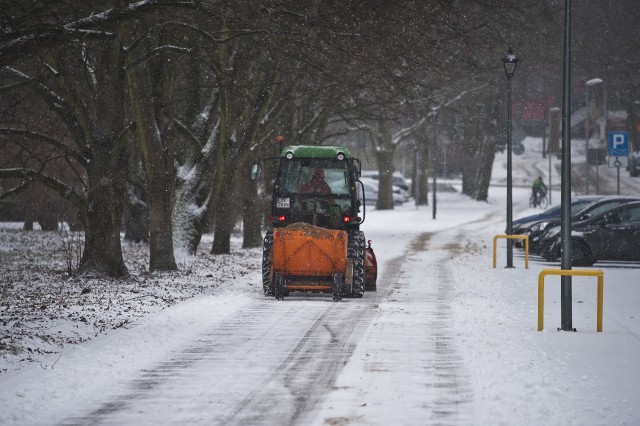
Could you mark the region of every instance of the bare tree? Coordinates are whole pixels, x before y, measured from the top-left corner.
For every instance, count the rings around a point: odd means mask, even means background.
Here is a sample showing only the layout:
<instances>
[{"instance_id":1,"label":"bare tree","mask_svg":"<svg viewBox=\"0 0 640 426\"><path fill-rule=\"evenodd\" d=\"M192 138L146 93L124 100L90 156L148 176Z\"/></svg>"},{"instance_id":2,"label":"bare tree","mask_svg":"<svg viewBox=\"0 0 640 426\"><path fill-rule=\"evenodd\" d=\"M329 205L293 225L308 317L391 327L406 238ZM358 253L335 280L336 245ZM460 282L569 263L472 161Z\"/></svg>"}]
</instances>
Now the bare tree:
<instances>
[{"instance_id":1,"label":"bare tree","mask_svg":"<svg viewBox=\"0 0 640 426\"><path fill-rule=\"evenodd\" d=\"M156 1L137 3L118 1L111 9L95 10L88 4L79 9L68 3L34 5L15 14L13 21L2 23L11 30L5 33L0 48L3 64L13 63L2 71L11 78L9 87L37 97L64 126L59 131L64 138L45 127L41 133L25 126L18 128L33 138L38 138L56 148L61 154L75 159L86 179L86 193L77 193L71 186L37 170L23 168L21 172L26 184L30 180L37 180L53 188L63 196L76 201L85 223L85 247L80 267L81 272L95 272L115 276L127 275L120 244L120 228L127 170L126 143L133 125L127 120L126 99L126 53L121 26L127 20L166 5L179 5L183 2ZM11 171L0 171L0 177L8 177ZM15 172L9 177L17 177Z\"/></svg>"}]
</instances>

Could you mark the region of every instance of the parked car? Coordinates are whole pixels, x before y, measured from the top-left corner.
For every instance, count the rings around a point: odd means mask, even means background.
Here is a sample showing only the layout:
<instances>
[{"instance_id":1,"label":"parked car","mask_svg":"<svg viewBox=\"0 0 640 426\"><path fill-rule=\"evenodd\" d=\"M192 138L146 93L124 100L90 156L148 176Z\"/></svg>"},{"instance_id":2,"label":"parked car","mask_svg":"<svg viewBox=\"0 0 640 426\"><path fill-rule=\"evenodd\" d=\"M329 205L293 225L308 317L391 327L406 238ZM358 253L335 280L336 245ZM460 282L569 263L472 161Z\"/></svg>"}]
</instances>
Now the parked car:
<instances>
[{"instance_id":1,"label":"parked car","mask_svg":"<svg viewBox=\"0 0 640 426\"><path fill-rule=\"evenodd\" d=\"M631 152L628 157L628 164L627 168L629 171L631 177L635 177L640 176L640 151L636 151L638 152Z\"/></svg>"},{"instance_id":2,"label":"parked car","mask_svg":"<svg viewBox=\"0 0 640 426\"><path fill-rule=\"evenodd\" d=\"M640 197L634 197L614 195L604 196L588 204L574 214L572 213L572 222L581 221L585 220L592 216L603 214L621 204L633 201L640 201ZM529 243L530 253L537 254L541 252L543 244L543 238L547 230L555 226L560 226L561 222L560 218L542 220L536 222L525 231L529 236Z\"/></svg>"},{"instance_id":3,"label":"parked car","mask_svg":"<svg viewBox=\"0 0 640 426\"><path fill-rule=\"evenodd\" d=\"M540 213L517 219L512 222L512 227L515 234L517 230L525 228L538 221L548 219L560 218L561 212L561 205L556 205ZM576 213L590 203L597 200L603 196L600 195L585 196L578 196L572 198L571 206L572 214Z\"/></svg>"},{"instance_id":4,"label":"parked car","mask_svg":"<svg viewBox=\"0 0 640 426\"><path fill-rule=\"evenodd\" d=\"M561 205L557 205L546 210L544 212L524 217L513 221L512 224L512 233L518 235L529 234L531 228L544 221L560 219L561 215ZM571 209L571 214L574 215L591 203L603 197L598 195L594 195L592 196L580 196L572 198ZM522 247L523 245L520 240L515 240L515 247Z\"/></svg>"},{"instance_id":5,"label":"parked car","mask_svg":"<svg viewBox=\"0 0 640 426\"><path fill-rule=\"evenodd\" d=\"M392 176L392 185L399 187L405 191L409 192L409 184L401 172L395 171ZM365 178L369 178L378 181L379 179L379 171L375 170L363 170L361 173L361 177Z\"/></svg>"},{"instance_id":6,"label":"parked car","mask_svg":"<svg viewBox=\"0 0 640 426\"><path fill-rule=\"evenodd\" d=\"M376 205L378 197L378 181L372 180L374 179L361 178L364 187L365 205ZM394 205L398 206L403 204L404 202L403 196L399 192L399 188L394 187L393 195L393 199Z\"/></svg>"},{"instance_id":7,"label":"parked car","mask_svg":"<svg viewBox=\"0 0 640 426\"><path fill-rule=\"evenodd\" d=\"M590 266L600 260L617 260L640 261L640 201L632 201L620 205L608 211L597 215L593 215L584 220L573 223L571 237L572 263L577 266ZM546 235L548 239L543 248L541 253L544 258L551 261L558 259L561 255L561 238L560 225L549 230Z\"/></svg>"}]
</instances>

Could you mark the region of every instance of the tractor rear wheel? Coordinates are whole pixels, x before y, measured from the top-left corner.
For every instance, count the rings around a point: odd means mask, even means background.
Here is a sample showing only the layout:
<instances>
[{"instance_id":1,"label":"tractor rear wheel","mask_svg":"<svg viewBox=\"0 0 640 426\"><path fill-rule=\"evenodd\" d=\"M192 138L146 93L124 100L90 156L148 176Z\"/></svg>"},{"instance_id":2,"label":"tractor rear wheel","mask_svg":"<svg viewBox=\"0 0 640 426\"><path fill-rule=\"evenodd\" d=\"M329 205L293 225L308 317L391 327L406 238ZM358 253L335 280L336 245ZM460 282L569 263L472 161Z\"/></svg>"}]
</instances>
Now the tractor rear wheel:
<instances>
[{"instance_id":1,"label":"tractor rear wheel","mask_svg":"<svg viewBox=\"0 0 640 426\"><path fill-rule=\"evenodd\" d=\"M364 233L360 231L352 230L348 232L348 237L347 258L353 261L352 291L348 296L356 298L362 298L364 293L365 261L365 245L366 243Z\"/></svg>"},{"instance_id":2,"label":"tractor rear wheel","mask_svg":"<svg viewBox=\"0 0 640 426\"><path fill-rule=\"evenodd\" d=\"M267 231L263 243L262 277L263 289L265 296L270 297L274 296L274 286L272 270L273 236L273 231Z\"/></svg>"}]
</instances>

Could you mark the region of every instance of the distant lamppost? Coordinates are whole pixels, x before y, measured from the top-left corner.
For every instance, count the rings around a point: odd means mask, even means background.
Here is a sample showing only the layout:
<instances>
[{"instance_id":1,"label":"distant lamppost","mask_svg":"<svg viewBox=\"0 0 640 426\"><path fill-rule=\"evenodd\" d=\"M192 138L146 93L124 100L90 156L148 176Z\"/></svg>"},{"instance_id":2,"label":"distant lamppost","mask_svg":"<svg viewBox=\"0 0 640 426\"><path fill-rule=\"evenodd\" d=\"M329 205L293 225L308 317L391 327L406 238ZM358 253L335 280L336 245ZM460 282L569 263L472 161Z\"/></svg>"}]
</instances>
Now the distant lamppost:
<instances>
[{"instance_id":1,"label":"distant lamppost","mask_svg":"<svg viewBox=\"0 0 640 426\"><path fill-rule=\"evenodd\" d=\"M508 235L513 235L512 222L512 126L511 122L512 114L512 101L511 97L512 91L512 87L511 80L514 74L519 59L518 59L510 48L507 54L502 60L508 84L508 104L507 127L507 207L507 222L506 231ZM507 238L507 268L513 268L513 249L511 240Z\"/></svg>"},{"instance_id":2,"label":"distant lamppost","mask_svg":"<svg viewBox=\"0 0 640 426\"><path fill-rule=\"evenodd\" d=\"M599 78L592 78L594 79L587 80L585 84L586 86L586 95L585 104L586 108L585 129L585 194L588 195L589 193L589 140L590 134L589 121L590 117L589 98L589 87L594 85L603 83L603 80Z\"/></svg>"},{"instance_id":3,"label":"distant lamppost","mask_svg":"<svg viewBox=\"0 0 640 426\"><path fill-rule=\"evenodd\" d=\"M432 208L432 218L436 220L436 196L437 192L436 179L436 161L435 157L437 142L437 131L438 107L432 107L431 112L431 117L433 125L433 136L432 141L433 147L430 154L431 158L432 180L433 178L432 187L433 185L432 192L433 197Z\"/></svg>"}]
</instances>

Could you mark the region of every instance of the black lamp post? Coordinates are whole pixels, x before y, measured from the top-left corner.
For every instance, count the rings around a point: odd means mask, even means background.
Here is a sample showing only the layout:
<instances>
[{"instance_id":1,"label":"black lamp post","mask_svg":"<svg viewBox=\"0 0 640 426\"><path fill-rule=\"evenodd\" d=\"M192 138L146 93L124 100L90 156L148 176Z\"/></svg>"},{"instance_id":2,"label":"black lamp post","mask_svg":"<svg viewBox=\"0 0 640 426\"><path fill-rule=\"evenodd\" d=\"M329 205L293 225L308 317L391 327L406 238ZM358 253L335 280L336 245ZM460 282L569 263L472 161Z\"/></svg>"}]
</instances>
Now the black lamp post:
<instances>
[{"instance_id":1,"label":"black lamp post","mask_svg":"<svg viewBox=\"0 0 640 426\"><path fill-rule=\"evenodd\" d=\"M563 59L563 93L562 126L561 207L561 249L562 253L561 264L561 270L572 270L572 257L571 230L572 226L571 217L571 126L571 116L570 112L571 98L571 0L565 0ZM572 275L562 275L561 280L561 330L566 331L576 330L572 327Z\"/></svg>"},{"instance_id":2,"label":"black lamp post","mask_svg":"<svg viewBox=\"0 0 640 426\"><path fill-rule=\"evenodd\" d=\"M436 220L436 195L437 191L436 180L436 159L435 157L437 141L437 128L436 128L438 116L438 107L432 107L431 112L431 117L433 125L433 136L432 141L433 147L431 151L432 175L433 182L432 183L433 188L432 191L433 200L432 201L432 218Z\"/></svg>"},{"instance_id":3,"label":"black lamp post","mask_svg":"<svg viewBox=\"0 0 640 426\"><path fill-rule=\"evenodd\" d=\"M511 122L512 112L512 99L511 101L512 87L511 80L514 74L519 59L514 54L512 49L509 49L507 55L502 59L508 84L508 105L507 128L507 215L507 224L506 229L507 235L512 235L513 231L512 226L512 126ZM507 268L513 268L513 248L511 239L507 239Z\"/></svg>"}]
</instances>

